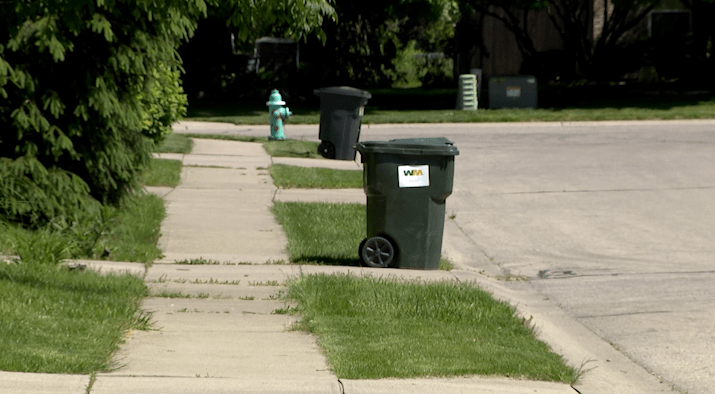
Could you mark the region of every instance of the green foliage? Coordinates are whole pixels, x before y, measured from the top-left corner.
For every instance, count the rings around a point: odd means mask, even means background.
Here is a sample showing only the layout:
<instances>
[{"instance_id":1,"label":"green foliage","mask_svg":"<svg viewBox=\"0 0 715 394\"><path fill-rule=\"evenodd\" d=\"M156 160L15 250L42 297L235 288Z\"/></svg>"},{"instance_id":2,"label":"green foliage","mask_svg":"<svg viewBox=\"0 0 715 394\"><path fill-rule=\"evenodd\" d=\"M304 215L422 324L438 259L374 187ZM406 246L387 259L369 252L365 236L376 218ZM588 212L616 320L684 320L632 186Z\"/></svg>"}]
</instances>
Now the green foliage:
<instances>
[{"instance_id":1,"label":"green foliage","mask_svg":"<svg viewBox=\"0 0 715 394\"><path fill-rule=\"evenodd\" d=\"M2 245L1 253L8 253L19 256L19 260L24 264L33 264L54 265L58 264L63 260L71 257L76 254L76 244L74 240L66 234L56 231L52 227L47 227L34 231L0 222L0 245Z\"/></svg>"},{"instance_id":2,"label":"green foliage","mask_svg":"<svg viewBox=\"0 0 715 394\"><path fill-rule=\"evenodd\" d=\"M165 105L159 100L142 101L142 92L151 91L158 82L172 79L161 76L161 66L175 71L179 63L176 49L180 41L188 39L195 26L195 19L206 12L204 0L180 1L136 0L121 2L98 0L59 1L51 0L40 2L0 2L0 94L3 98L0 108L0 124L4 130L0 147L3 172L16 178L4 181L0 190L4 201L6 195L14 196L11 208L3 207L2 215L11 219L36 224L62 213L60 207L76 206L83 191L100 202L115 204L138 188L137 178L139 169L150 157L151 145L143 133L145 104ZM177 112L172 106L166 115L158 118L169 119ZM47 200L23 205L22 201L32 201L38 197ZM168 86L174 92L177 86Z\"/></svg>"},{"instance_id":3,"label":"green foliage","mask_svg":"<svg viewBox=\"0 0 715 394\"><path fill-rule=\"evenodd\" d=\"M104 251L107 250L106 243L106 239L119 214L116 208L95 203L91 205L90 209L76 213L63 220L59 218L55 220L52 226L53 229L72 240L75 245L75 249L70 257L75 258L92 258L107 257ZM44 228L37 230L44 231Z\"/></svg>"},{"instance_id":4,"label":"green foliage","mask_svg":"<svg viewBox=\"0 0 715 394\"><path fill-rule=\"evenodd\" d=\"M324 42L326 38L324 32L319 28L325 19L334 20L336 15L331 4L336 0L265 0L261 1L247 0L241 0L230 2L214 0L210 2L213 9L212 14L228 16L228 24L235 27L236 39L241 43L248 43L251 47L255 41L263 35L274 33L281 37L287 38L300 39L309 33L316 33Z\"/></svg>"},{"instance_id":5,"label":"green foliage","mask_svg":"<svg viewBox=\"0 0 715 394\"><path fill-rule=\"evenodd\" d=\"M396 87L402 88L425 87L451 87L455 84L453 78L453 64L452 59L446 58L442 53L425 53L416 48L417 42L412 40L399 51L397 57L392 61L395 66L396 80L399 81L393 85Z\"/></svg>"},{"instance_id":6,"label":"green foliage","mask_svg":"<svg viewBox=\"0 0 715 394\"><path fill-rule=\"evenodd\" d=\"M32 226L40 223L44 223L54 217L65 216L77 211L83 210L89 202L87 195L89 190L87 184L76 175L70 172L57 168L48 169L34 157L23 156L13 159L0 156L0 217Z\"/></svg>"},{"instance_id":7,"label":"green foliage","mask_svg":"<svg viewBox=\"0 0 715 394\"><path fill-rule=\"evenodd\" d=\"M318 37L317 41L322 44L326 39L320 25L325 21L336 19L332 5L333 0L238 0L229 2L214 0L209 2L208 17L199 22L195 37L180 49L186 72L184 79L184 88L191 98L223 96L228 93L231 97L242 96L259 97L265 101L264 91L276 88L284 90L286 86L274 86L275 82L294 83L295 75L288 79L284 73L274 73L274 70L265 70L259 73L247 71L248 58L253 55L256 40L262 37L269 36L299 40L314 36Z\"/></svg>"},{"instance_id":8,"label":"green foliage","mask_svg":"<svg viewBox=\"0 0 715 394\"><path fill-rule=\"evenodd\" d=\"M425 52L442 51L453 32L453 26L457 8L455 2L447 0L373 1L369 0L360 2L342 1L336 2L335 9L338 16L337 21L326 20L323 24L323 29L327 35L327 41L318 56L313 56L318 60L309 80L321 79L325 85L336 84L348 84L355 87L355 81L359 81L358 87L388 87L400 77L393 62L404 44L415 39L420 50Z\"/></svg>"},{"instance_id":9,"label":"green foliage","mask_svg":"<svg viewBox=\"0 0 715 394\"><path fill-rule=\"evenodd\" d=\"M76 212L69 216L56 218L44 226L34 229L27 229L17 224L0 221L0 254L17 255L25 262L35 262L45 264L59 264L63 259L78 258L103 259L149 263L162 255L157 246L160 230L160 225L165 216L164 202L161 198L149 194L125 199L118 208L102 205L96 202L87 205L86 210Z\"/></svg>"},{"instance_id":10,"label":"green foliage","mask_svg":"<svg viewBox=\"0 0 715 394\"><path fill-rule=\"evenodd\" d=\"M161 143L172 131L171 125L185 116L188 102L180 83L180 74L178 70L173 70L164 64L160 64L157 69L152 70L144 89L138 96L144 109L142 116L143 126L142 130L143 134L151 139L157 144Z\"/></svg>"}]
</instances>

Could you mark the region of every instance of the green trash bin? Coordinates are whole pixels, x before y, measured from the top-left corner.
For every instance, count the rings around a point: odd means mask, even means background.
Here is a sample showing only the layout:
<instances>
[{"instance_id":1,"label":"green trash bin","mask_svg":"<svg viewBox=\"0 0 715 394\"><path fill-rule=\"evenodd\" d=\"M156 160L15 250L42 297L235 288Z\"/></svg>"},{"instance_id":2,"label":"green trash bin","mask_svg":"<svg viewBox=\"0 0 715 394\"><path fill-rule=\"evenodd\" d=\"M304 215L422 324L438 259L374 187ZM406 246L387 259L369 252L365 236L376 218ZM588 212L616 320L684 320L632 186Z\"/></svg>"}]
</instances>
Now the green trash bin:
<instances>
[{"instance_id":1,"label":"green trash bin","mask_svg":"<svg viewBox=\"0 0 715 394\"><path fill-rule=\"evenodd\" d=\"M367 238L360 243L359 250L360 259L367 265L373 267L392 267L414 269L434 270L439 268L444 227L446 198L452 193L454 172L454 157L460 153L446 137L432 138L418 138L360 142L354 148L362 154L364 188L367 198Z\"/></svg>"},{"instance_id":2,"label":"green trash bin","mask_svg":"<svg viewBox=\"0 0 715 394\"><path fill-rule=\"evenodd\" d=\"M359 140L362 119L364 112L364 107L372 96L369 92L346 86L328 87L314 90L314 94L320 96L320 114L319 137L321 141L317 152L327 159L348 160L355 160L356 153L353 147Z\"/></svg>"}]
</instances>

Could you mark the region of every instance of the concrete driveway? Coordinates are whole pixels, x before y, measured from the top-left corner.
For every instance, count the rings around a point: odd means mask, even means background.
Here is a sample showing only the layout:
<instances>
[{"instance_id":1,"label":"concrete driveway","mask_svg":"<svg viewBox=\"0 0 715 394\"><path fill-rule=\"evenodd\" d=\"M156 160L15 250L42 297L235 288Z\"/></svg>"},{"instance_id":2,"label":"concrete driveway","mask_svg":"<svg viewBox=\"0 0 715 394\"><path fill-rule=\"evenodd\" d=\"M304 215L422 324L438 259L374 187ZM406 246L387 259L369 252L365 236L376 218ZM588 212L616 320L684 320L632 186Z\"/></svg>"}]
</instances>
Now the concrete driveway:
<instances>
[{"instance_id":1,"label":"concrete driveway","mask_svg":"<svg viewBox=\"0 0 715 394\"><path fill-rule=\"evenodd\" d=\"M447 201L447 210L466 239L462 248L480 259L466 261L481 270L486 264L491 267L485 274L518 280L512 286L531 286L643 367L670 383L679 391L695 394L712 393L715 380L715 152L715 120L700 121L485 124L393 125L362 125L361 141L424 136L446 136L458 147L453 195ZM286 137L317 140L318 126L300 126L286 125ZM249 127L246 135L268 135L255 126Z\"/></svg>"}]
</instances>

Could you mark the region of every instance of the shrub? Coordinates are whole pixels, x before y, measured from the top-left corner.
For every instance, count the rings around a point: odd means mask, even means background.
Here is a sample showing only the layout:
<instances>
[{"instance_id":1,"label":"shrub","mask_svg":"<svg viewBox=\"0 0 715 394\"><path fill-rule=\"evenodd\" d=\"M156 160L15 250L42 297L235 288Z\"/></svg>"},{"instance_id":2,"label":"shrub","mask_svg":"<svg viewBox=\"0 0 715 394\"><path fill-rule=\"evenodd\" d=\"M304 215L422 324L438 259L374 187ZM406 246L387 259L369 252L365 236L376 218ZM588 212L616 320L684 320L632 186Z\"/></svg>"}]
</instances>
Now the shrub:
<instances>
[{"instance_id":1,"label":"shrub","mask_svg":"<svg viewBox=\"0 0 715 394\"><path fill-rule=\"evenodd\" d=\"M0 157L7 158L1 164L3 174L14 179L4 179L0 187L0 197L4 202L0 214L11 220L40 224L62 214L82 201L82 195L89 196L102 203L115 204L138 188L137 178L141 167L149 161L151 144L145 135L159 141L167 131L162 127L180 113L181 98L175 72L180 62L176 50L181 40L186 40L195 28L195 19L207 11L203 0L180 1L132 0L113 2L94 0L59 1L49 0L40 2L0 2L0 119Z\"/></svg>"},{"instance_id":2,"label":"shrub","mask_svg":"<svg viewBox=\"0 0 715 394\"><path fill-rule=\"evenodd\" d=\"M146 82L146 86L138 95L144 109L142 117L143 124L142 133L157 144L161 143L172 131L171 125L185 116L188 103L180 82L180 73L161 63L157 68L152 71Z\"/></svg>"},{"instance_id":3,"label":"shrub","mask_svg":"<svg viewBox=\"0 0 715 394\"><path fill-rule=\"evenodd\" d=\"M0 218L22 223L26 225L32 226L49 221L52 217L65 216L73 212L83 210L87 201L88 185L73 173L56 168L48 170L37 159L29 157L22 157L14 159L0 157Z\"/></svg>"}]
</instances>

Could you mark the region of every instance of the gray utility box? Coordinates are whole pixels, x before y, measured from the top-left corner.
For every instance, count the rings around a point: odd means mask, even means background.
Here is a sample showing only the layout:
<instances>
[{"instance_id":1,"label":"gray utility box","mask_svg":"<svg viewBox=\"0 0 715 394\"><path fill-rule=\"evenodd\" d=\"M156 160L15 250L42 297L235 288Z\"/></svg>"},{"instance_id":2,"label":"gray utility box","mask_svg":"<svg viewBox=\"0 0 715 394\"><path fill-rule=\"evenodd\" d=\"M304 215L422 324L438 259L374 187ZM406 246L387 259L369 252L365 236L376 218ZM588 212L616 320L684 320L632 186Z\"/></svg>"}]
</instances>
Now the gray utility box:
<instances>
[{"instance_id":1,"label":"gray utility box","mask_svg":"<svg viewBox=\"0 0 715 394\"><path fill-rule=\"evenodd\" d=\"M510 108L537 108L537 79L533 76L496 76L490 78L488 83L489 95L489 109Z\"/></svg>"}]
</instances>

